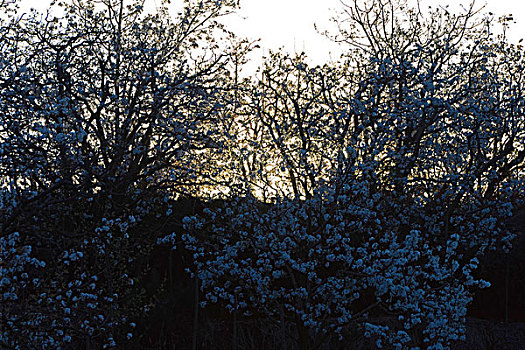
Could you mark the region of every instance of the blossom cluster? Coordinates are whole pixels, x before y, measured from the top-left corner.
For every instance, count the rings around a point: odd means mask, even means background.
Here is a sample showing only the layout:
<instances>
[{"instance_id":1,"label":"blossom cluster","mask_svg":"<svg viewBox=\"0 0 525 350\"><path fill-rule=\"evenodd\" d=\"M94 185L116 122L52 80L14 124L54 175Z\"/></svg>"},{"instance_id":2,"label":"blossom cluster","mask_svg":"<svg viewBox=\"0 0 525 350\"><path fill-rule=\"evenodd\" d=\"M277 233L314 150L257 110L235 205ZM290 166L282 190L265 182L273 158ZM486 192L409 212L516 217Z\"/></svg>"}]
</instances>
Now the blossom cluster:
<instances>
[{"instance_id":1,"label":"blossom cluster","mask_svg":"<svg viewBox=\"0 0 525 350\"><path fill-rule=\"evenodd\" d=\"M214 210L206 210L204 216L185 218L185 234L181 236L185 247L193 252L194 266L193 273L199 278L205 299L202 304L221 302L230 311L239 310L247 315L260 314L279 319L283 309L289 322L297 322L319 334L332 333L342 334L351 326L363 327L364 333L380 342L404 348L409 344L414 344L413 337L421 333L426 346L437 349L449 346L451 342L464 339L466 310L474 289L488 287L488 283L475 277L478 259L464 257L468 250L456 232L444 241L438 236L416 229L406 230L398 218L377 210L386 199L369 200L356 195L337 196L326 190L317 197L303 201L283 199L269 206L250 198L239 199ZM379 316L386 313L396 317L395 326L382 324Z\"/></svg>"}]
</instances>

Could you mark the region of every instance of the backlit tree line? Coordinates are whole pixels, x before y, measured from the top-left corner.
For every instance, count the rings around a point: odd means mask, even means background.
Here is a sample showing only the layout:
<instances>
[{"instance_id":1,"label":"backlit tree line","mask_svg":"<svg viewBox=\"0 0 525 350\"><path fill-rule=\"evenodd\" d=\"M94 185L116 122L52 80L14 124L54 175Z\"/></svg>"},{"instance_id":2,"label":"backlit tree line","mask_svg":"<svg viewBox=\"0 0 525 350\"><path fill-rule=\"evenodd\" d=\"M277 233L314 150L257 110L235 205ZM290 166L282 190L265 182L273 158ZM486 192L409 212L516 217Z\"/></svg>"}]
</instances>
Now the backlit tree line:
<instances>
[{"instance_id":1,"label":"backlit tree line","mask_svg":"<svg viewBox=\"0 0 525 350\"><path fill-rule=\"evenodd\" d=\"M139 348L147 345L147 316L162 305L163 296L178 294L172 278L174 268L183 268L194 294L193 348L198 348L199 311L213 309L241 320L265 320L276 325L283 343L310 350L364 336L376 347L444 349L464 339L466 311L476 290L490 286L475 274L483 254L491 250L509 250L514 235L505 228L505 219L524 203L525 109L523 46L509 42L497 29L509 27L510 17L494 18L471 5L456 13L421 2L411 8L406 2L390 0L348 1L334 21L339 31L327 34L347 50L339 60L319 66L309 65L305 54L289 55L272 51L256 73L247 77L240 73L255 45L228 31L222 19L239 6L234 0L185 0L176 13L169 13L167 1L151 14L144 10L144 1L126 0L74 1L52 4L56 12L20 14L14 1L2 0L0 30L0 327L0 347L11 349ZM161 253L169 255L167 272L153 288L148 284ZM199 201L199 211L186 207L189 199ZM233 345L237 346L237 330L234 324Z\"/></svg>"}]
</instances>

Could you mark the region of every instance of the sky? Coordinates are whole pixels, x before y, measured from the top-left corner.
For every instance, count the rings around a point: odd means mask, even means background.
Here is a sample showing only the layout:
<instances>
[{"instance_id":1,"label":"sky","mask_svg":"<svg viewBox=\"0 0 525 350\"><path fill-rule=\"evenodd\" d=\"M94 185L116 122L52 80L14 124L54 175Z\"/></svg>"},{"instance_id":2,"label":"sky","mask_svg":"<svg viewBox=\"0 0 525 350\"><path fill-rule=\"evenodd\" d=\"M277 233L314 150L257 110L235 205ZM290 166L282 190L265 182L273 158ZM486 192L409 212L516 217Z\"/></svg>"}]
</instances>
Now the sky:
<instances>
[{"instance_id":1,"label":"sky","mask_svg":"<svg viewBox=\"0 0 525 350\"><path fill-rule=\"evenodd\" d=\"M260 39L261 55L270 50L284 50L292 53L306 51L312 63L318 64L339 56L341 48L317 32L313 24L317 24L319 30L330 29L330 19L337 11L342 9L341 0L241 0L241 8L237 13L232 15L224 21L236 34L252 39ZM516 41L525 36L525 0L476 0L476 6L486 5L485 12L492 11L496 16L512 14L516 22L511 28L509 37L511 41ZM468 5L471 0L422 0L424 4L433 5L442 4L440 5L450 4L452 9L459 9L458 4L462 3ZM46 9L49 0L19 0L23 8L34 7L38 9ZM153 8L161 0L146 0L146 7ZM182 0L172 0L173 4Z\"/></svg>"},{"instance_id":2,"label":"sky","mask_svg":"<svg viewBox=\"0 0 525 350\"><path fill-rule=\"evenodd\" d=\"M340 0L241 0L241 9L238 15L232 17L231 24L236 33L242 33L246 36L254 38L260 37L264 49L277 49L282 47L291 53L305 51L314 63L320 63L331 57L338 58L341 49L327 38L319 34L314 27L314 22L318 29L333 29L329 20L335 13L343 8ZM516 22L511 28L509 38L515 42L525 35L525 0L475 0L476 7L486 6L484 11L493 12L496 16L512 14ZM443 5L450 4L451 8L459 10L459 4L469 5L471 0L422 0L422 3L435 6L439 3Z\"/></svg>"}]
</instances>

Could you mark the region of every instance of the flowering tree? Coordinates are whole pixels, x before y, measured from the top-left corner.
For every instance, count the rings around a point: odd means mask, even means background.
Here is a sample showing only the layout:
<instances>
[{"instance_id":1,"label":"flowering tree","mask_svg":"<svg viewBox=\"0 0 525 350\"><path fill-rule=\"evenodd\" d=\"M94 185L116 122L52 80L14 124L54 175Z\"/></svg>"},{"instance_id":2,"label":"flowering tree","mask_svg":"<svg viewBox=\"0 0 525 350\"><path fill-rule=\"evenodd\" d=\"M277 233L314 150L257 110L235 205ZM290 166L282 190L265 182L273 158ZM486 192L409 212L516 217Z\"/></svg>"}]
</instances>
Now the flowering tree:
<instances>
[{"instance_id":1,"label":"flowering tree","mask_svg":"<svg viewBox=\"0 0 525 350\"><path fill-rule=\"evenodd\" d=\"M126 343L132 337L136 317L150 308L152 299L145 295L139 280L148 267L149 255L158 235L169 220L172 210L168 202L179 194L194 191L205 167L198 167L207 151L218 147L215 129L217 111L228 102L229 68L232 46L217 47L221 37L234 41L216 20L236 6L232 1L187 1L173 20L167 13L167 1L153 14L145 14L142 1L109 0L100 2L80 1L58 5L63 13L62 17L32 12L24 16L16 15L2 24L0 73L0 175L1 189L0 220L2 321L0 347L26 348L89 347L112 347Z\"/></svg>"},{"instance_id":2,"label":"flowering tree","mask_svg":"<svg viewBox=\"0 0 525 350\"><path fill-rule=\"evenodd\" d=\"M145 12L141 0L76 1L58 5L64 15L16 13L16 2L0 0L5 16L0 18L0 297L1 307L0 347L13 348L114 348L140 344L145 332L138 332L149 310L159 305L159 294L147 287L147 274L159 258L157 242L182 247L203 294L202 306L217 302L232 313L271 319L302 348L316 348L337 336L349 339L360 331L379 347L443 349L464 336L466 309L474 291L488 284L475 276L479 258L489 249L509 247L511 237L502 222L523 199L524 138L523 49L492 33L494 21L479 16L472 6L459 16L440 9L426 11L388 0L353 1L337 22L340 31L333 38L349 47L342 60L311 68L302 54L296 57L272 53L256 76L241 80L238 73L251 46L238 41L218 21L236 7L235 1L186 1L174 19L167 12L167 0L152 15ZM179 219L188 208L178 209L175 199L188 195L217 197L201 215Z\"/></svg>"},{"instance_id":3,"label":"flowering tree","mask_svg":"<svg viewBox=\"0 0 525 350\"><path fill-rule=\"evenodd\" d=\"M185 246L194 252L195 269L207 302L222 302L230 310L261 314L277 320L285 330L290 322L297 328L296 340L302 348L315 348L333 333L343 336L356 327L376 341L377 346L445 348L464 337L466 309L474 290L488 285L474 276L479 258L486 250L509 245L511 237L502 222L522 199L525 125L522 87L523 49L491 34L494 25L489 19L478 17L472 6L457 16L439 8L426 13L394 2L377 0L362 4L355 0L348 8L337 39L350 44L349 53L340 63L310 68L301 57L291 58L277 54L271 56L262 72L262 78L245 91L243 113L238 114L240 133L246 137L236 150L231 172L247 174L231 202L185 221L186 234L182 236Z\"/></svg>"}]
</instances>

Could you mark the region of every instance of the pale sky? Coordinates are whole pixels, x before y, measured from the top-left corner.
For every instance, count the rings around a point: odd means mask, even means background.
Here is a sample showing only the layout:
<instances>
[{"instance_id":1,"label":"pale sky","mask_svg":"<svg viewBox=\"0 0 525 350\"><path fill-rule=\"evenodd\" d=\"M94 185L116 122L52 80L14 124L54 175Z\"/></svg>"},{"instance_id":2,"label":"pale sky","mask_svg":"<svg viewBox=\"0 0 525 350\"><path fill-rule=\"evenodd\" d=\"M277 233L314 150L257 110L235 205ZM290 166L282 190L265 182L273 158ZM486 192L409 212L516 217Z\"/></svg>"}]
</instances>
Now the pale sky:
<instances>
[{"instance_id":1,"label":"pale sky","mask_svg":"<svg viewBox=\"0 0 525 350\"><path fill-rule=\"evenodd\" d=\"M224 22L236 33L240 36L248 37L253 40L260 38L261 51L270 49L277 50L281 48L291 53L305 51L313 63L318 64L326 61L331 57L335 58L339 56L340 49L330 41L316 32L313 26L315 22L320 30L330 28L329 18L341 7L340 0L241 0L241 9ZM510 35L511 41L516 41L525 36L525 0L476 0L476 6L486 5L485 12L491 11L497 15L513 14L516 23L511 28ZM19 0L22 8L34 7L38 9L45 9L50 0ZM423 4L433 5L450 3L453 9L457 8L460 3L469 4L471 0L423 0ZM154 9L156 4L160 0L146 0L146 6ZM171 0L174 5L182 0Z\"/></svg>"}]
</instances>

